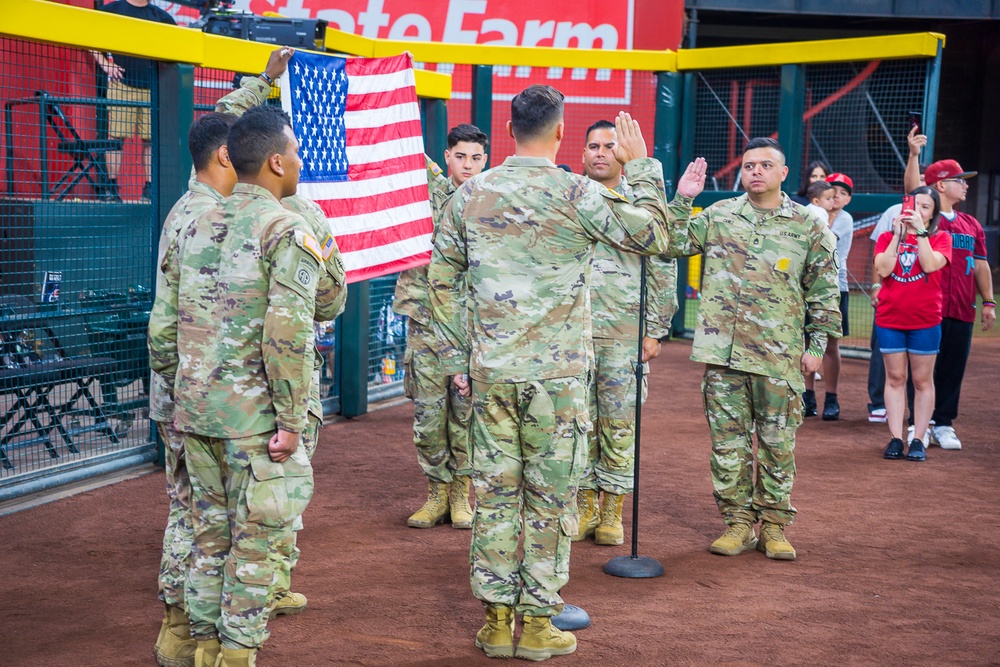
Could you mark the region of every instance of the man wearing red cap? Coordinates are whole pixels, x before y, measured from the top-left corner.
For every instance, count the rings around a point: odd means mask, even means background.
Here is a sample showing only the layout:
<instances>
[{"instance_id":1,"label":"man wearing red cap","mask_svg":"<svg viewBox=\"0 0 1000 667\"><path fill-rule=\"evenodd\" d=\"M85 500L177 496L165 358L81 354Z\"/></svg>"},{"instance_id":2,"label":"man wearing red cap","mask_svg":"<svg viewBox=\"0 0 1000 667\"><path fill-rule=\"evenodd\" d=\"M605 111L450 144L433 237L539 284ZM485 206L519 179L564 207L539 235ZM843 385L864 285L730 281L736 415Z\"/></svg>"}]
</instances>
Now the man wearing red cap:
<instances>
[{"instance_id":1,"label":"man wearing red cap","mask_svg":"<svg viewBox=\"0 0 1000 667\"><path fill-rule=\"evenodd\" d=\"M962 449L952 425L957 416L960 391L971 346L971 340L976 317L976 293L982 296L981 326L984 331L992 327L996 319L991 272L987 260L984 231L981 225L973 216L954 210L956 204L965 201L968 188L967 180L978 173L964 171L956 160L946 159L931 164L925 171L926 184L936 189L940 197L941 211L940 230L950 232L953 242L953 260L942 271L943 307L942 336L934 373L935 407L932 418L935 425L931 432L931 443L940 445L944 449ZM905 185L908 192L918 185L907 180Z\"/></svg>"}]
</instances>

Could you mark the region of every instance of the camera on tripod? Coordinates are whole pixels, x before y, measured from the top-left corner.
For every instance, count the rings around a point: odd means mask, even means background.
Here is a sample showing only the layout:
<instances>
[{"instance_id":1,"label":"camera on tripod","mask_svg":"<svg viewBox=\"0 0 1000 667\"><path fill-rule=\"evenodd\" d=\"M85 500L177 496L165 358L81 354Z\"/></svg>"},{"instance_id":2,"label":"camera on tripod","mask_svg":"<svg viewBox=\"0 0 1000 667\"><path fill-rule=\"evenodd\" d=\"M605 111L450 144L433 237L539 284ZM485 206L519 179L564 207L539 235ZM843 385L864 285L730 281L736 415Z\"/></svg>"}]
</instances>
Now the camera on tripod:
<instances>
[{"instance_id":1,"label":"camera on tripod","mask_svg":"<svg viewBox=\"0 0 1000 667\"><path fill-rule=\"evenodd\" d=\"M290 47L325 50L325 33L327 22L321 19L305 19L259 16L246 12L239 12L232 9L235 0L173 0L179 4L198 9L201 17L189 26L207 33Z\"/></svg>"}]
</instances>

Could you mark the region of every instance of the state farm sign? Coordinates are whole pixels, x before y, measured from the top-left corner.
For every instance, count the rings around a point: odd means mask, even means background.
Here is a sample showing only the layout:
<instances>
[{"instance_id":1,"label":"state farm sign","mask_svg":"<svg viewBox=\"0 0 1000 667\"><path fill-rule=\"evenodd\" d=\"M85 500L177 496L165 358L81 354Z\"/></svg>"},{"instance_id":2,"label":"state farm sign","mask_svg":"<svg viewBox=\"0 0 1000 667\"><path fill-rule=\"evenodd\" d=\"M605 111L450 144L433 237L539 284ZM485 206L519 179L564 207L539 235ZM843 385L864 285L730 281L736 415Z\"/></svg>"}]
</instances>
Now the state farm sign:
<instances>
[{"instance_id":1,"label":"state farm sign","mask_svg":"<svg viewBox=\"0 0 1000 667\"><path fill-rule=\"evenodd\" d=\"M527 2L523 0L451 0L439 2L415 3L411 0L237 0L235 8L259 14L275 12L288 17L322 18L336 29L372 38L516 46L545 46L566 48L633 49L634 0L551 0L547 2ZM630 77L624 71L551 68L541 68L497 66L494 71L494 92L496 99L508 99L531 83L546 82L558 87L573 102L628 104L630 99ZM470 81L465 67L455 71L453 66L427 64L427 68L455 75L453 90L455 99L468 98Z\"/></svg>"}]
</instances>

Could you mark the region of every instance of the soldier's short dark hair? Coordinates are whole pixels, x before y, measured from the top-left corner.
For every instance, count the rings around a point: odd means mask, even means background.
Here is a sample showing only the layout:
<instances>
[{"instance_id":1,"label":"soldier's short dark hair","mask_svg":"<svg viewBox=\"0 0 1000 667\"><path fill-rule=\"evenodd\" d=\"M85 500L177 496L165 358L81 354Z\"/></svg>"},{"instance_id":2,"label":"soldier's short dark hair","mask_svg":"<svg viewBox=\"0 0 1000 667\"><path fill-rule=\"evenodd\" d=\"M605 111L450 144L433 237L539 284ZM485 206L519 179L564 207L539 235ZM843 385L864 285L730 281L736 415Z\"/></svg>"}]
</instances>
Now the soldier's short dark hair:
<instances>
[{"instance_id":1,"label":"soldier's short dark hair","mask_svg":"<svg viewBox=\"0 0 1000 667\"><path fill-rule=\"evenodd\" d=\"M809 185L806 190L806 195L807 199L811 200L820 196L825 192L833 189L833 185L825 181L816 181Z\"/></svg>"},{"instance_id":2,"label":"soldier's short dark hair","mask_svg":"<svg viewBox=\"0 0 1000 667\"><path fill-rule=\"evenodd\" d=\"M288 148L288 140L284 133L284 127L291 127L290 119L286 113L279 108L267 105L252 108L234 123L228 134L227 145L231 161L239 177L256 175L267 160L276 153L282 153Z\"/></svg>"},{"instance_id":3,"label":"soldier's short dark hair","mask_svg":"<svg viewBox=\"0 0 1000 667\"><path fill-rule=\"evenodd\" d=\"M564 116L563 93L551 86L537 84L530 86L514 97L511 103L511 120L515 139L522 141L538 138L562 120Z\"/></svg>"},{"instance_id":4,"label":"soldier's short dark hair","mask_svg":"<svg viewBox=\"0 0 1000 667\"><path fill-rule=\"evenodd\" d=\"M226 144L229 131L237 119L235 115L213 112L209 112L197 119L190 128L188 139L188 145L195 169L201 171L208 167L211 161L211 157L218 149Z\"/></svg>"},{"instance_id":5,"label":"soldier's short dark hair","mask_svg":"<svg viewBox=\"0 0 1000 667\"><path fill-rule=\"evenodd\" d=\"M460 142L476 143L482 146L484 152L486 152L488 145L488 138L486 134L476 126L469 124L460 124L451 129L447 136L447 146L450 151Z\"/></svg>"},{"instance_id":6,"label":"soldier's short dark hair","mask_svg":"<svg viewBox=\"0 0 1000 667\"><path fill-rule=\"evenodd\" d=\"M767 137L757 137L749 140L744 149L744 153L751 150L765 148L770 148L775 150L781 154L783 163L785 160L785 153L779 142L777 140Z\"/></svg>"},{"instance_id":7,"label":"soldier's short dark hair","mask_svg":"<svg viewBox=\"0 0 1000 667\"><path fill-rule=\"evenodd\" d=\"M585 135L585 141L593 131L601 129L605 129L616 130L614 122L602 119L595 122L587 128Z\"/></svg>"}]
</instances>

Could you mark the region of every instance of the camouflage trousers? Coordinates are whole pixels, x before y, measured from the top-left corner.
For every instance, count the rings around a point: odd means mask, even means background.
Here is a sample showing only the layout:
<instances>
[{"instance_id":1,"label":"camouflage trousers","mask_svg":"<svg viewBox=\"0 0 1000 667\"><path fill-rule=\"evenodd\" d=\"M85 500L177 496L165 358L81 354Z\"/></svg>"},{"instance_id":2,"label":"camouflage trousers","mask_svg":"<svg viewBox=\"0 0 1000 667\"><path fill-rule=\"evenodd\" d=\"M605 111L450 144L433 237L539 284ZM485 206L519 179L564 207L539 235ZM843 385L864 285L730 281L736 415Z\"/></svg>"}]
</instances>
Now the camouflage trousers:
<instances>
[{"instance_id":1,"label":"camouflage trousers","mask_svg":"<svg viewBox=\"0 0 1000 667\"><path fill-rule=\"evenodd\" d=\"M470 555L471 586L475 596L486 604L516 607L518 613L530 616L553 616L561 612L563 603L558 591L568 582L571 538L579 532L575 496L589 425L586 378L572 377L528 382L492 384L473 381L473 410L470 444L476 499ZM523 553L518 551L523 536Z\"/></svg>"},{"instance_id":2,"label":"camouflage trousers","mask_svg":"<svg viewBox=\"0 0 1000 667\"><path fill-rule=\"evenodd\" d=\"M185 609L185 583L190 564L193 535L190 511L191 489L184 451L184 434L177 432L167 423L157 423L156 428L164 444L166 489L169 505L168 521L164 532L162 553L158 581L159 599L169 605Z\"/></svg>"},{"instance_id":3,"label":"camouflage trousers","mask_svg":"<svg viewBox=\"0 0 1000 667\"><path fill-rule=\"evenodd\" d=\"M238 439L222 439L185 434L185 446L191 483L194 542L186 589L186 596L192 635L199 639L218 635L224 646L253 648L261 645L268 637L267 625L270 596L278 575L279 553L294 541L293 524L306 508L313 494L313 472L307 453L315 440L318 422L311 420L297 452L284 463L273 462L266 451L271 432Z\"/></svg>"},{"instance_id":4,"label":"camouflage trousers","mask_svg":"<svg viewBox=\"0 0 1000 667\"><path fill-rule=\"evenodd\" d=\"M714 496L726 524L741 522L754 523L759 520L787 525L792 522L795 510L789 502L795 474L794 453L795 433L802 421L802 405L800 396L787 381L738 371L721 366L707 365L702 385L705 411L712 439L711 471L714 488ZM754 458L751 439L755 431L757 436L756 484L754 480Z\"/></svg>"},{"instance_id":5,"label":"camouflage trousers","mask_svg":"<svg viewBox=\"0 0 1000 667\"><path fill-rule=\"evenodd\" d=\"M413 436L419 463L425 475L432 481L449 484L455 475L470 475L469 450L469 425L471 414L471 400L461 396L452 384L450 376L438 372L438 363L434 350L437 345L433 330L409 317L407 336L407 347L404 358L404 385L406 396L414 400L414 421Z\"/></svg>"},{"instance_id":6,"label":"camouflage trousers","mask_svg":"<svg viewBox=\"0 0 1000 667\"><path fill-rule=\"evenodd\" d=\"M579 485L583 489L602 490L621 495L630 493L633 489L634 481L635 409L636 394L635 365L638 354L637 342L627 343L613 339L594 339L596 368L589 390L590 415L594 422L594 428L588 439L587 459ZM644 405L648 390L648 364L644 364L642 399Z\"/></svg>"}]
</instances>

